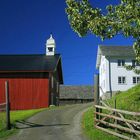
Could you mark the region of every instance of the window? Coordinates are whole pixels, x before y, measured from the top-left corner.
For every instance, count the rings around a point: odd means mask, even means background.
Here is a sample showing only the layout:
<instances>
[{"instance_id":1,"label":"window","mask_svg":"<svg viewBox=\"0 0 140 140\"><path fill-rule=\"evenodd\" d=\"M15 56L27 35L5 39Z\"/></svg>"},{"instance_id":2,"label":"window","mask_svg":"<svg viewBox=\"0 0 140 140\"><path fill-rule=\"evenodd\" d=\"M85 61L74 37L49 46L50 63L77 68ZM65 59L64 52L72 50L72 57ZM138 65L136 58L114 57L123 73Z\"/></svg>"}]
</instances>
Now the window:
<instances>
[{"instance_id":1,"label":"window","mask_svg":"<svg viewBox=\"0 0 140 140\"><path fill-rule=\"evenodd\" d=\"M140 83L140 77L137 77L137 83Z\"/></svg>"},{"instance_id":2,"label":"window","mask_svg":"<svg viewBox=\"0 0 140 140\"><path fill-rule=\"evenodd\" d=\"M140 83L140 77L133 77L133 84L135 84Z\"/></svg>"},{"instance_id":3,"label":"window","mask_svg":"<svg viewBox=\"0 0 140 140\"><path fill-rule=\"evenodd\" d=\"M133 84L136 84L136 77L133 77Z\"/></svg>"},{"instance_id":4,"label":"window","mask_svg":"<svg viewBox=\"0 0 140 140\"><path fill-rule=\"evenodd\" d=\"M138 66L140 66L140 65L136 60L132 60L132 65L133 67Z\"/></svg>"},{"instance_id":5,"label":"window","mask_svg":"<svg viewBox=\"0 0 140 140\"><path fill-rule=\"evenodd\" d=\"M121 77L118 77L118 83L121 84Z\"/></svg>"},{"instance_id":6,"label":"window","mask_svg":"<svg viewBox=\"0 0 140 140\"><path fill-rule=\"evenodd\" d=\"M125 60L118 60L118 66L124 66L125 64Z\"/></svg>"},{"instance_id":7,"label":"window","mask_svg":"<svg viewBox=\"0 0 140 140\"><path fill-rule=\"evenodd\" d=\"M48 48L49 52L52 52L54 50L52 49L54 48L50 47Z\"/></svg>"},{"instance_id":8,"label":"window","mask_svg":"<svg viewBox=\"0 0 140 140\"><path fill-rule=\"evenodd\" d=\"M126 82L126 77L123 76L121 77L122 76L118 77L118 84L125 84Z\"/></svg>"},{"instance_id":9,"label":"window","mask_svg":"<svg viewBox=\"0 0 140 140\"><path fill-rule=\"evenodd\" d=\"M136 61L134 60L132 60L132 66L135 67L136 63ZM133 76L133 78L134 78L134 77Z\"/></svg>"}]
</instances>

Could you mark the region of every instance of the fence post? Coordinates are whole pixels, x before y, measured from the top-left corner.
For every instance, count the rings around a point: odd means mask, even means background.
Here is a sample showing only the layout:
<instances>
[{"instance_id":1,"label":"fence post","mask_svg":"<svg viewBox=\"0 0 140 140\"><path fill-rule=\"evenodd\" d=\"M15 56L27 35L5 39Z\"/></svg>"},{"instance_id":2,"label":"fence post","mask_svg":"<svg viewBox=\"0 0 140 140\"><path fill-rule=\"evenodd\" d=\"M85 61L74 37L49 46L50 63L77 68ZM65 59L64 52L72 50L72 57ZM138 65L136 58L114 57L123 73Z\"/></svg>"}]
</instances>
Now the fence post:
<instances>
[{"instance_id":1,"label":"fence post","mask_svg":"<svg viewBox=\"0 0 140 140\"><path fill-rule=\"evenodd\" d=\"M5 81L5 88L6 102L6 129L9 130L10 130L11 126L10 125L10 108L9 95L9 82L7 81Z\"/></svg>"},{"instance_id":2,"label":"fence post","mask_svg":"<svg viewBox=\"0 0 140 140\"><path fill-rule=\"evenodd\" d=\"M99 105L99 97L100 99L99 94L99 74L95 74L94 77L94 103L95 105ZM96 114L95 118L96 116L96 119L99 119L99 115ZM96 108L96 112L99 112L99 110L100 109Z\"/></svg>"},{"instance_id":3,"label":"fence post","mask_svg":"<svg viewBox=\"0 0 140 140\"><path fill-rule=\"evenodd\" d=\"M117 107L116 102L117 104L116 99L116 98L115 96L114 102L114 106L115 110ZM115 118L115 123L117 126L117 120ZM115 111L114 115L117 116L117 112ZM115 128L115 131L117 131L117 128Z\"/></svg>"},{"instance_id":4,"label":"fence post","mask_svg":"<svg viewBox=\"0 0 140 140\"><path fill-rule=\"evenodd\" d=\"M99 105L99 74L95 74L94 77L94 103L95 105Z\"/></svg>"}]
</instances>

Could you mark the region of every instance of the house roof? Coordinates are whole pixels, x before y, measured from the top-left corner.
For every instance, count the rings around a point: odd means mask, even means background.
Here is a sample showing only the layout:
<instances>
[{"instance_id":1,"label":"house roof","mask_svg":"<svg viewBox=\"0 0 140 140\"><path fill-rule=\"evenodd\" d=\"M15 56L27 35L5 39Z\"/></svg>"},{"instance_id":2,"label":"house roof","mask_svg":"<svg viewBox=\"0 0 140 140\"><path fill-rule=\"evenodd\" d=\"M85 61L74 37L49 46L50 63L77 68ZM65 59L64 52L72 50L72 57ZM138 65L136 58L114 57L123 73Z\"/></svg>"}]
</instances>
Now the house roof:
<instances>
[{"instance_id":1,"label":"house roof","mask_svg":"<svg viewBox=\"0 0 140 140\"><path fill-rule=\"evenodd\" d=\"M96 67L98 69L100 64L101 56L112 57L135 57L135 54L132 46L107 46L99 45L97 54Z\"/></svg>"},{"instance_id":2,"label":"house roof","mask_svg":"<svg viewBox=\"0 0 140 140\"><path fill-rule=\"evenodd\" d=\"M59 65L60 65L59 67L61 75L61 81L63 81L62 74L61 58L60 54L57 54L53 56L47 56L44 54L40 54L42 55L0 55L0 72L55 72L57 70L58 66Z\"/></svg>"},{"instance_id":3,"label":"house roof","mask_svg":"<svg viewBox=\"0 0 140 140\"><path fill-rule=\"evenodd\" d=\"M62 86L61 84L60 89L60 99L93 99L93 86L64 86L64 85Z\"/></svg>"}]
</instances>

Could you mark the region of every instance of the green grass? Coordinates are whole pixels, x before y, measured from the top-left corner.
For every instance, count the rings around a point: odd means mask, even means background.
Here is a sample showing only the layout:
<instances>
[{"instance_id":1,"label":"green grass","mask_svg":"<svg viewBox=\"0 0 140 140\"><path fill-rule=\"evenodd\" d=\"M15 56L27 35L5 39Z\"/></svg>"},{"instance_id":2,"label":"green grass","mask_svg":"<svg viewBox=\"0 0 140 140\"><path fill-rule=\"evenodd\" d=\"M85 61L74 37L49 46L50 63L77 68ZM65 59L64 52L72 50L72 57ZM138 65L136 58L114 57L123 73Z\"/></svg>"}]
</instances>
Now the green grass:
<instances>
[{"instance_id":1,"label":"green grass","mask_svg":"<svg viewBox=\"0 0 140 140\"><path fill-rule=\"evenodd\" d=\"M84 114L82 122L82 126L86 135L91 139L89 140L119 140L121 139L114 136L110 135L95 128L94 127L94 115L93 110L94 112L93 108L91 108Z\"/></svg>"},{"instance_id":2,"label":"green grass","mask_svg":"<svg viewBox=\"0 0 140 140\"><path fill-rule=\"evenodd\" d=\"M16 121L25 120L30 117L36 114L37 113L41 112L42 111L46 109L35 109L33 110L18 111L12 111L10 112L11 116L11 122L12 126L15 126L16 122ZM17 131L14 127L10 130L5 130L5 123L4 125L3 121L5 118L5 113L1 113L0 111L0 124L3 124L1 125L0 126L0 138L4 138L16 132Z\"/></svg>"},{"instance_id":3,"label":"green grass","mask_svg":"<svg viewBox=\"0 0 140 140\"><path fill-rule=\"evenodd\" d=\"M113 108L114 105L114 100L116 97L116 104L118 109L120 109L132 111L140 112L140 85L138 85L124 92L121 92L115 96L110 100L108 101Z\"/></svg>"},{"instance_id":4,"label":"green grass","mask_svg":"<svg viewBox=\"0 0 140 140\"><path fill-rule=\"evenodd\" d=\"M121 92L115 96L111 99L107 101L112 107L114 107L114 103L115 97L117 102L116 104L118 109L122 109L124 110L140 112L140 85L138 85L124 92ZM116 137L112 136L114 135L109 135L109 134L99 130L95 128L94 127L94 117L93 108L89 109L84 115L83 118L82 125L87 136L92 140L120 140L120 138ZM140 118L136 118L134 119L140 120ZM128 118L130 117L129 115Z\"/></svg>"}]
</instances>

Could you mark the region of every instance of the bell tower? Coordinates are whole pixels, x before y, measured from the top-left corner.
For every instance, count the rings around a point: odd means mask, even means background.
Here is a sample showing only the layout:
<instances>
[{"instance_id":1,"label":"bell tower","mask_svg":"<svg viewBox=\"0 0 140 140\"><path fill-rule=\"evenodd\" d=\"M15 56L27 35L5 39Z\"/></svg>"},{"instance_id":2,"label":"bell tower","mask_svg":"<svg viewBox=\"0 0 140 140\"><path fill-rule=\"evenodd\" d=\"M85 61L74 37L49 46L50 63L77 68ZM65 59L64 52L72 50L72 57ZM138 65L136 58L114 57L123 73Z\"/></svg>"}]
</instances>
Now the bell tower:
<instances>
[{"instance_id":1,"label":"bell tower","mask_svg":"<svg viewBox=\"0 0 140 140\"><path fill-rule=\"evenodd\" d=\"M55 55L55 50L56 44L55 46L55 41L52 36L52 34L50 34L50 38L46 41L46 55L50 56Z\"/></svg>"}]
</instances>

